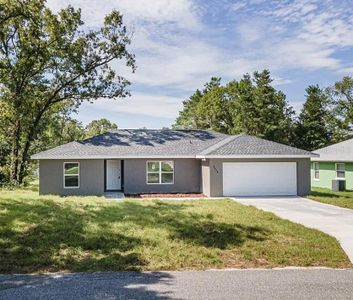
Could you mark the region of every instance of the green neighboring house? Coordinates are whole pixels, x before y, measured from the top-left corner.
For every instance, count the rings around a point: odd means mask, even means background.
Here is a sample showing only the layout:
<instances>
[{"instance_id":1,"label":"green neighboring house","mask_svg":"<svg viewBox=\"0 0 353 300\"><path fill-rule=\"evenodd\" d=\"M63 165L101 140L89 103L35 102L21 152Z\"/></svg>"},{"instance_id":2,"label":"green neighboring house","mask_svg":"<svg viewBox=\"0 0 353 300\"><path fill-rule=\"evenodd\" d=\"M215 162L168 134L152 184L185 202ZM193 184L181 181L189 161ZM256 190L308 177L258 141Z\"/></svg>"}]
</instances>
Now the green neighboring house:
<instances>
[{"instance_id":1,"label":"green neighboring house","mask_svg":"<svg viewBox=\"0 0 353 300\"><path fill-rule=\"evenodd\" d=\"M313 152L320 155L319 157L311 157L311 181L312 187L332 188L332 180L337 179L346 181L346 190L353 190L353 138L333 145L316 150Z\"/></svg>"}]
</instances>

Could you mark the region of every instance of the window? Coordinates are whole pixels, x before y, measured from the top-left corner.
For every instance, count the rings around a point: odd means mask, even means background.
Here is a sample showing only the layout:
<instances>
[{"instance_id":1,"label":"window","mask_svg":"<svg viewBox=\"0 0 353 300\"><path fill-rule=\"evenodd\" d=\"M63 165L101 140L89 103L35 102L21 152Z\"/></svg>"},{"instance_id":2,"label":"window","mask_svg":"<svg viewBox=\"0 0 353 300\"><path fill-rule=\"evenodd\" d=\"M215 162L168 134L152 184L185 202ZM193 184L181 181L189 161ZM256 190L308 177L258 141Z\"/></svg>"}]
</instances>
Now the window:
<instances>
[{"instance_id":1,"label":"window","mask_svg":"<svg viewBox=\"0 0 353 300\"><path fill-rule=\"evenodd\" d=\"M75 162L65 162L64 165L64 188L79 188L79 163Z\"/></svg>"},{"instance_id":2,"label":"window","mask_svg":"<svg viewBox=\"0 0 353 300\"><path fill-rule=\"evenodd\" d=\"M147 161L147 168L146 166L147 172L147 184L173 184L174 182L174 162L172 161Z\"/></svg>"},{"instance_id":3,"label":"window","mask_svg":"<svg viewBox=\"0 0 353 300\"><path fill-rule=\"evenodd\" d=\"M319 166L319 162L314 162L313 164L314 174L314 178L315 180L319 180L320 176L319 171L320 173Z\"/></svg>"},{"instance_id":4,"label":"window","mask_svg":"<svg viewBox=\"0 0 353 300\"><path fill-rule=\"evenodd\" d=\"M345 177L345 164L343 163L336 163L336 178L339 179L344 179Z\"/></svg>"}]
</instances>

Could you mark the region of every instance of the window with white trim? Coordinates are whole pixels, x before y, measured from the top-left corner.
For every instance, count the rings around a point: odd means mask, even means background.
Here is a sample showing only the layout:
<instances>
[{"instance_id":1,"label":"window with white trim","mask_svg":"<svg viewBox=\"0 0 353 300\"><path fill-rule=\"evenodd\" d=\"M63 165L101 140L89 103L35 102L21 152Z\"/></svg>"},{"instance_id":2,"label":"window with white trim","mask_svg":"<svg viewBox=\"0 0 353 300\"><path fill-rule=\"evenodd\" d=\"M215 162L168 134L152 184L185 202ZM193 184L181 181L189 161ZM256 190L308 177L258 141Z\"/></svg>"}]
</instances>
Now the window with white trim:
<instances>
[{"instance_id":1,"label":"window with white trim","mask_svg":"<svg viewBox=\"0 0 353 300\"><path fill-rule=\"evenodd\" d=\"M172 161L147 161L146 166L146 176L147 184L174 184L174 162Z\"/></svg>"},{"instance_id":2,"label":"window with white trim","mask_svg":"<svg viewBox=\"0 0 353 300\"><path fill-rule=\"evenodd\" d=\"M336 178L339 179L345 179L345 164L343 163L336 163Z\"/></svg>"},{"instance_id":3,"label":"window with white trim","mask_svg":"<svg viewBox=\"0 0 353 300\"><path fill-rule=\"evenodd\" d=\"M320 178L320 173L319 175L320 171L319 166L319 162L314 162L313 164L314 174L314 178L315 180L319 180Z\"/></svg>"},{"instance_id":4,"label":"window with white trim","mask_svg":"<svg viewBox=\"0 0 353 300\"><path fill-rule=\"evenodd\" d=\"M64 171L63 169L64 175L64 188L79 188L79 182L80 180L79 175L80 177L79 171L80 173L79 163L77 162L64 162Z\"/></svg>"}]
</instances>

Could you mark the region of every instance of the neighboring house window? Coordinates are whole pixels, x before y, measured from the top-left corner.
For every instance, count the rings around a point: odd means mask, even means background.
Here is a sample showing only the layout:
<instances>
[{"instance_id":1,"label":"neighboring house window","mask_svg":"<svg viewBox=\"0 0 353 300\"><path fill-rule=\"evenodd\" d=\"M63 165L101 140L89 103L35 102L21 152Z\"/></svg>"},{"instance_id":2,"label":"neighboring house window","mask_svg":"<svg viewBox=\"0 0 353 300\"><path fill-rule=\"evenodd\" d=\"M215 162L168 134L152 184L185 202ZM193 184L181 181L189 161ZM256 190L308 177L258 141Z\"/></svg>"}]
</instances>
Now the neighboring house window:
<instances>
[{"instance_id":1,"label":"neighboring house window","mask_svg":"<svg viewBox=\"0 0 353 300\"><path fill-rule=\"evenodd\" d=\"M345 164L343 163L336 163L336 178L343 179L345 178Z\"/></svg>"},{"instance_id":2,"label":"neighboring house window","mask_svg":"<svg viewBox=\"0 0 353 300\"><path fill-rule=\"evenodd\" d=\"M315 180L319 180L320 176L319 171L320 173L319 166L319 162L315 162L313 163L314 171L314 178Z\"/></svg>"},{"instance_id":3,"label":"neighboring house window","mask_svg":"<svg viewBox=\"0 0 353 300\"><path fill-rule=\"evenodd\" d=\"M79 188L79 163L77 162L64 162L64 188Z\"/></svg>"},{"instance_id":4,"label":"neighboring house window","mask_svg":"<svg viewBox=\"0 0 353 300\"><path fill-rule=\"evenodd\" d=\"M150 184L173 184L174 182L174 162L172 161L147 161L146 173L147 179L147 183Z\"/></svg>"}]
</instances>

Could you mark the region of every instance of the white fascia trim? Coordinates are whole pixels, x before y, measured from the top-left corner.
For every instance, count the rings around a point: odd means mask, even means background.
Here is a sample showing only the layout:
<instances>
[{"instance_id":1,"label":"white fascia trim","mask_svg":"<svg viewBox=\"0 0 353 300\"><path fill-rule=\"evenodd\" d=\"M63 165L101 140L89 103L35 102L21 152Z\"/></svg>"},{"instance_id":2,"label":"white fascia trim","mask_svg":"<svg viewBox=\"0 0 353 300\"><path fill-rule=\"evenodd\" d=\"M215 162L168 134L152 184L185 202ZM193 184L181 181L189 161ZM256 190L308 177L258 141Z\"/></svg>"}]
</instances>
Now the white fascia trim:
<instances>
[{"instance_id":1,"label":"white fascia trim","mask_svg":"<svg viewBox=\"0 0 353 300\"><path fill-rule=\"evenodd\" d=\"M316 162L334 162L332 163L337 162L353 162L353 159L338 159L330 158L326 159L326 158L313 157L311 160L311 161Z\"/></svg>"},{"instance_id":2,"label":"white fascia trim","mask_svg":"<svg viewBox=\"0 0 353 300\"><path fill-rule=\"evenodd\" d=\"M215 158L224 159L230 159L235 158L239 159L244 158L275 158L310 158L313 156L309 155L197 155L196 158L201 159Z\"/></svg>"},{"instance_id":3,"label":"white fascia trim","mask_svg":"<svg viewBox=\"0 0 353 300\"><path fill-rule=\"evenodd\" d=\"M31 157L32 160L80 160L101 159L167 159L188 158L196 158L196 156L194 155L147 155L149 156L143 155L139 156L133 155L107 156L108 155L101 156L103 155L98 155L94 156L94 155L87 156L81 155L83 156L64 156L48 157L42 156L38 157L34 156Z\"/></svg>"}]
</instances>

